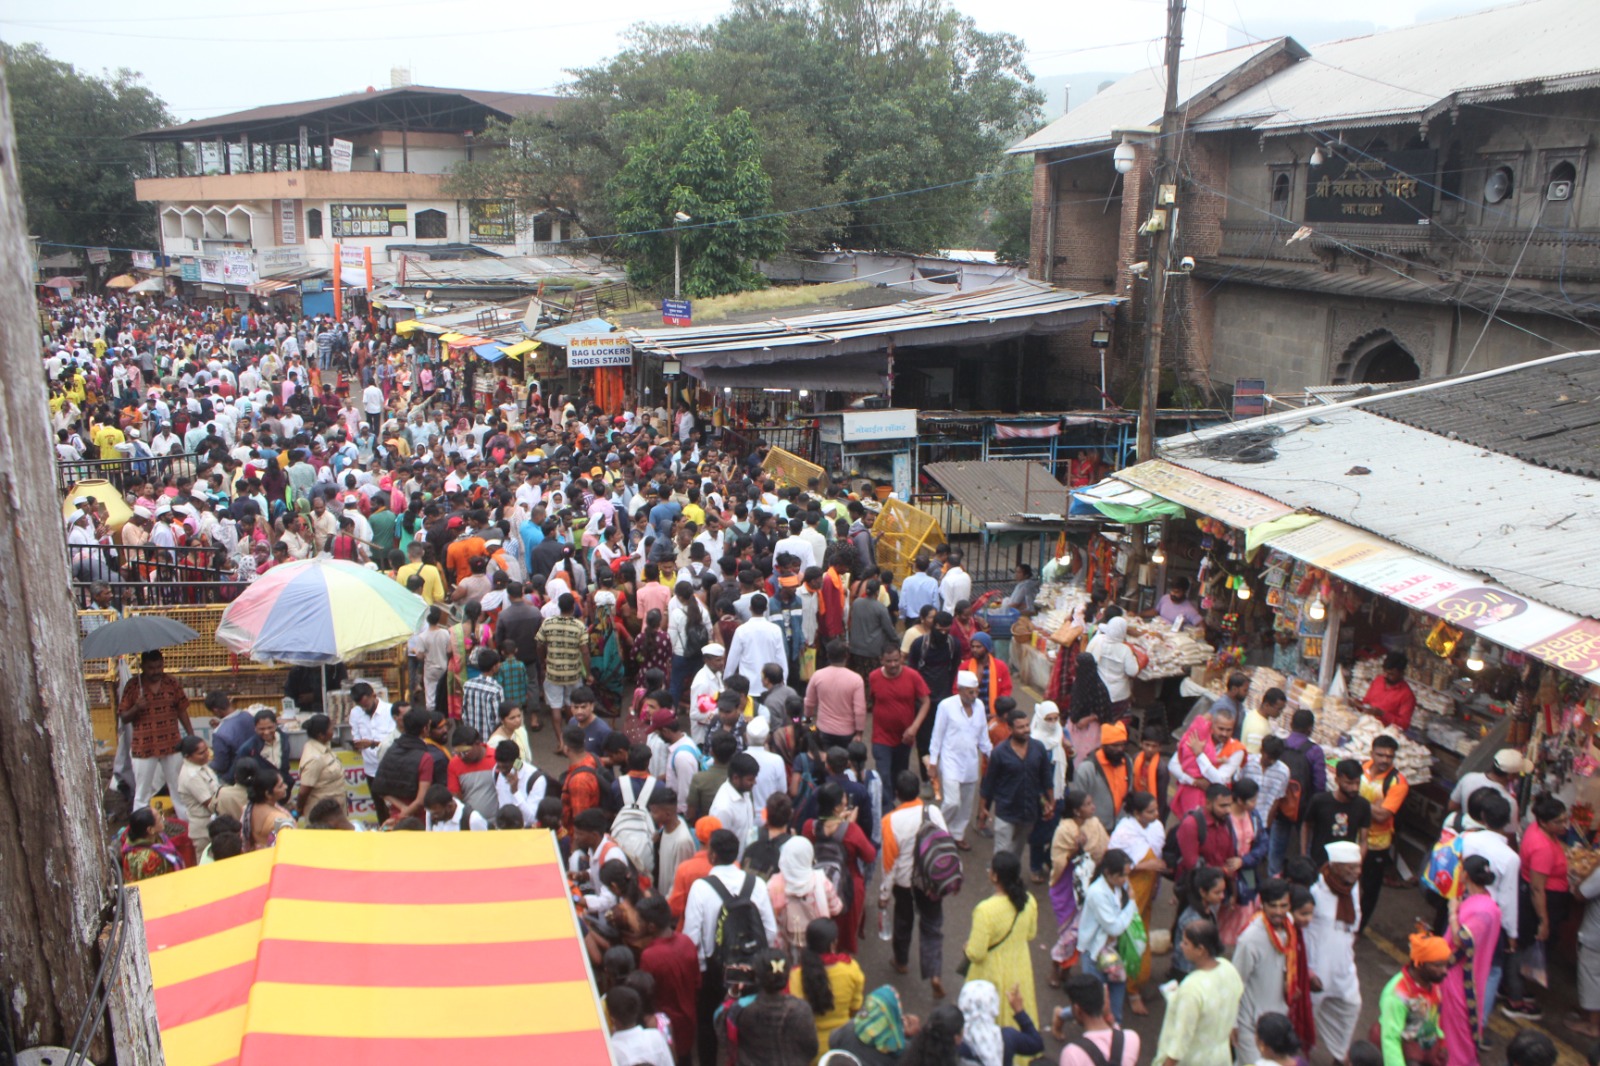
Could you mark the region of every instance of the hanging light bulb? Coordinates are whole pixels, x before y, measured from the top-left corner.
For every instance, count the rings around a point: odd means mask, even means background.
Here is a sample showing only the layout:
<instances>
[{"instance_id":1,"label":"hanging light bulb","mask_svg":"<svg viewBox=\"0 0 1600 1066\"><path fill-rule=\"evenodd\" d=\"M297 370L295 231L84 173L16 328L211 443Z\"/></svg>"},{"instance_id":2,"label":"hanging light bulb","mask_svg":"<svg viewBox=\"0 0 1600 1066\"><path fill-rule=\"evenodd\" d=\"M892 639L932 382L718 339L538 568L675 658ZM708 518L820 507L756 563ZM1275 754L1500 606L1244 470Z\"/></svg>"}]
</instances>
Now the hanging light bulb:
<instances>
[{"instance_id":1,"label":"hanging light bulb","mask_svg":"<svg viewBox=\"0 0 1600 1066\"><path fill-rule=\"evenodd\" d=\"M1325 161L1325 157L1319 145L1314 150L1309 159L1309 164L1314 167L1319 167L1323 165Z\"/></svg>"},{"instance_id":2,"label":"hanging light bulb","mask_svg":"<svg viewBox=\"0 0 1600 1066\"><path fill-rule=\"evenodd\" d=\"M1127 174L1133 170L1136 162L1136 153L1133 144L1125 136L1113 151L1113 164L1116 171L1121 174Z\"/></svg>"},{"instance_id":3,"label":"hanging light bulb","mask_svg":"<svg viewBox=\"0 0 1600 1066\"><path fill-rule=\"evenodd\" d=\"M1153 552L1151 558L1151 562L1157 566L1166 564L1166 557L1163 546L1158 543Z\"/></svg>"},{"instance_id":4,"label":"hanging light bulb","mask_svg":"<svg viewBox=\"0 0 1600 1066\"><path fill-rule=\"evenodd\" d=\"M1465 665L1468 670L1475 673L1484 670L1485 664L1478 641L1474 641L1465 658Z\"/></svg>"},{"instance_id":5,"label":"hanging light bulb","mask_svg":"<svg viewBox=\"0 0 1600 1066\"><path fill-rule=\"evenodd\" d=\"M1250 600L1252 593L1249 584L1243 577L1239 577L1237 587L1237 597L1241 600Z\"/></svg>"},{"instance_id":6,"label":"hanging light bulb","mask_svg":"<svg viewBox=\"0 0 1600 1066\"><path fill-rule=\"evenodd\" d=\"M1307 608L1307 612L1310 619L1314 621L1322 621L1326 616L1326 607L1319 593L1310 603Z\"/></svg>"}]
</instances>

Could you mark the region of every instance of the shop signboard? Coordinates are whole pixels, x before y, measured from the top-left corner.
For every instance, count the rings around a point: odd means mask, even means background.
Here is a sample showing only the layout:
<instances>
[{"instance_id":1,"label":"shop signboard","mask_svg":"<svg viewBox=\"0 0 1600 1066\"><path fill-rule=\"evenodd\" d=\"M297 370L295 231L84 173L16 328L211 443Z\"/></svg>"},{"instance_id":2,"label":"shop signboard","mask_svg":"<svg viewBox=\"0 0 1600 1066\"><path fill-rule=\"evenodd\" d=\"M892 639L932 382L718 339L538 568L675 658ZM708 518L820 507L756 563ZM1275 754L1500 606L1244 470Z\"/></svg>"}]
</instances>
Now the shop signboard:
<instances>
[{"instance_id":1,"label":"shop signboard","mask_svg":"<svg viewBox=\"0 0 1600 1066\"><path fill-rule=\"evenodd\" d=\"M691 301L687 300L664 299L662 305L663 321L665 325L686 327L692 325L692 308Z\"/></svg>"},{"instance_id":2,"label":"shop signboard","mask_svg":"<svg viewBox=\"0 0 1600 1066\"><path fill-rule=\"evenodd\" d=\"M842 413L842 441L847 443L882 440L914 438L917 434L917 409L884 409L882 410L848 411Z\"/></svg>"},{"instance_id":3,"label":"shop signboard","mask_svg":"<svg viewBox=\"0 0 1600 1066\"><path fill-rule=\"evenodd\" d=\"M255 264L249 252L231 252L222 257L223 284L238 286L247 286L256 282L258 278Z\"/></svg>"},{"instance_id":4,"label":"shop signboard","mask_svg":"<svg viewBox=\"0 0 1600 1066\"><path fill-rule=\"evenodd\" d=\"M132 254L132 264L134 268L141 269L153 269L155 264L155 253L147 251L134 251Z\"/></svg>"},{"instance_id":5,"label":"shop signboard","mask_svg":"<svg viewBox=\"0 0 1600 1066\"><path fill-rule=\"evenodd\" d=\"M193 257L185 257L179 261L180 277L183 281L197 282L201 281L201 272L199 260Z\"/></svg>"},{"instance_id":6,"label":"shop signboard","mask_svg":"<svg viewBox=\"0 0 1600 1066\"><path fill-rule=\"evenodd\" d=\"M331 236L335 239L358 237L386 237L407 235L407 213L405 204L365 204L333 203L328 206L331 223Z\"/></svg>"},{"instance_id":7,"label":"shop signboard","mask_svg":"<svg viewBox=\"0 0 1600 1066\"><path fill-rule=\"evenodd\" d=\"M111 256L108 248L100 247L96 247L87 249L87 258L89 263L94 264L108 264Z\"/></svg>"},{"instance_id":8,"label":"shop signboard","mask_svg":"<svg viewBox=\"0 0 1600 1066\"><path fill-rule=\"evenodd\" d=\"M220 256L206 256L199 259L199 279L202 283L219 285L224 283L224 259Z\"/></svg>"},{"instance_id":9,"label":"shop signboard","mask_svg":"<svg viewBox=\"0 0 1600 1066\"><path fill-rule=\"evenodd\" d=\"M1195 472L1157 458L1137 465L1114 474L1117 479L1246 531L1255 525L1291 514L1295 509L1262 495Z\"/></svg>"},{"instance_id":10,"label":"shop signboard","mask_svg":"<svg viewBox=\"0 0 1600 1066\"><path fill-rule=\"evenodd\" d=\"M509 201L485 201L475 200L469 204L469 229L473 244L511 245L515 243L515 205Z\"/></svg>"},{"instance_id":11,"label":"shop signboard","mask_svg":"<svg viewBox=\"0 0 1600 1066\"><path fill-rule=\"evenodd\" d=\"M906 452L897 452L892 457L892 489L896 498L906 501L911 501L912 495L911 456Z\"/></svg>"},{"instance_id":12,"label":"shop signboard","mask_svg":"<svg viewBox=\"0 0 1600 1066\"><path fill-rule=\"evenodd\" d=\"M263 249L257 252L256 259L259 273L265 276L269 276L294 270L306 268L308 264L306 250L301 246Z\"/></svg>"},{"instance_id":13,"label":"shop signboard","mask_svg":"<svg viewBox=\"0 0 1600 1066\"><path fill-rule=\"evenodd\" d=\"M1313 170L1305 196L1304 221L1308 223L1347 223L1397 225L1425 224L1430 220L1433 192L1432 184L1437 168L1437 152L1430 150L1412 150L1358 154L1346 157L1336 147L1327 162Z\"/></svg>"},{"instance_id":14,"label":"shop signboard","mask_svg":"<svg viewBox=\"0 0 1600 1066\"><path fill-rule=\"evenodd\" d=\"M1500 646L1523 652L1561 669L1600 683L1600 623L1527 600L1477 576L1451 568L1387 540L1332 519L1323 518L1311 525L1266 539L1266 544L1357 585L1455 626L1472 631Z\"/></svg>"},{"instance_id":15,"label":"shop signboard","mask_svg":"<svg viewBox=\"0 0 1600 1066\"><path fill-rule=\"evenodd\" d=\"M631 366L633 362L633 347L624 335L614 334L573 335L567 342L567 366L572 369L603 367L622 367Z\"/></svg>"},{"instance_id":16,"label":"shop signboard","mask_svg":"<svg viewBox=\"0 0 1600 1066\"><path fill-rule=\"evenodd\" d=\"M300 243L298 201L291 199L279 199L275 203L280 245L296 245Z\"/></svg>"},{"instance_id":17,"label":"shop signboard","mask_svg":"<svg viewBox=\"0 0 1600 1066\"><path fill-rule=\"evenodd\" d=\"M352 168L353 152L354 147L353 142L336 138L332 138L330 145L331 172L350 172Z\"/></svg>"}]
</instances>

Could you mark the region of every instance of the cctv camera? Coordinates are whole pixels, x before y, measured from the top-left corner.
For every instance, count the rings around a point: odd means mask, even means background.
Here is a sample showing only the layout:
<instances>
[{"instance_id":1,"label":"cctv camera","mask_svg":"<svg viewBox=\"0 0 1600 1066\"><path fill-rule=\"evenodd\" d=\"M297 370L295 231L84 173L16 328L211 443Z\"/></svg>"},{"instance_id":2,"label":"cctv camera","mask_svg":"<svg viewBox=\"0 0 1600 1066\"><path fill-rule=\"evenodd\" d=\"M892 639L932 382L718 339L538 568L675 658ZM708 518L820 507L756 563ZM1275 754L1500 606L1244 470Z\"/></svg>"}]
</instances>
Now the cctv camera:
<instances>
[{"instance_id":1,"label":"cctv camera","mask_svg":"<svg viewBox=\"0 0 1600 1066\"><path fill-rule=\"evenodd\" d=\"M1148 274L1149 266L1148 261L1140 261L1130 264L1127 269L1129 273L1135 277L1142 278Z\"/></svg>"},{"instance_id":2,"label":"cctv camera","mask_svg":"<svg viewBox=\"0 0 1600 1066\"><path fill-rule=\"evenodd\" d=\"M1185 256L1180 259L1179 268L1181 272L1188 273L1192 272L1195 268L1195 259L1191 256Z\"/></svg>"}]
</instances>

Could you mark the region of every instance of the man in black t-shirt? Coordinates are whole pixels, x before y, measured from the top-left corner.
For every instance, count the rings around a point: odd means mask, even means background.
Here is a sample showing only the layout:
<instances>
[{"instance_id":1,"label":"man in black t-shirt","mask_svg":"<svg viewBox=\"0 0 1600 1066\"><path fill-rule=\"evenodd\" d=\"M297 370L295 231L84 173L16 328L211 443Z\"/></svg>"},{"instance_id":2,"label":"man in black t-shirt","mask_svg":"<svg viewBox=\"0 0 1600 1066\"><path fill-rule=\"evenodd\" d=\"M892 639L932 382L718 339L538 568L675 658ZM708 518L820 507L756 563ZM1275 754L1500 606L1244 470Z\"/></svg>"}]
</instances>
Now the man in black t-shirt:
<instances>
[{"instance_id":1,"label":"man in black t-shirt","mask_svg":"<svg viewBox=\"0 0 1600 1066\"><path fill-rule=\"evenodd\" d=\"M1333 841L1348 841L1357 843L1365 855L1367 831L1371 823L1370 803L1359 794L1363 768L1358 760L1344 759L1335 766L1335 790L1312 796L1302 827L1302 846L1319 869L1326 861L1326 846Z\"/></svg>"}]
</instances>

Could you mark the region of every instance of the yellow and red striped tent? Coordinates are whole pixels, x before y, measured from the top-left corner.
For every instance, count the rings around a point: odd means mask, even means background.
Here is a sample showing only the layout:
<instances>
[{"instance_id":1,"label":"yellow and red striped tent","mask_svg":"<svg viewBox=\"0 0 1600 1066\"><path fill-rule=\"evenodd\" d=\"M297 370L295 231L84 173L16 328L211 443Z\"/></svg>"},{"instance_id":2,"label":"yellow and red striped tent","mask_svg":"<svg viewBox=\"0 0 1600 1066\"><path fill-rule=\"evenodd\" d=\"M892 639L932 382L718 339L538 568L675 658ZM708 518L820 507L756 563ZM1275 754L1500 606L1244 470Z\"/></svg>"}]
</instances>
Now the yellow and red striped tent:
<instances>
[{"instance_id":1,"label":"yellow and red striped tent","mask_svg":"<svg viewBox=\"0 0 1600 1066\"><path fill-rule=\"evenodd\" d=\"M454 1060L610 1064L609 1044L554 839L545 830L446 834L406 832L369 833L300 830L282 834L276 847L139 883L165 1061L174 1066L338 1063L350 1066L431 1066Z\"/></svg>"}]
</instances>

